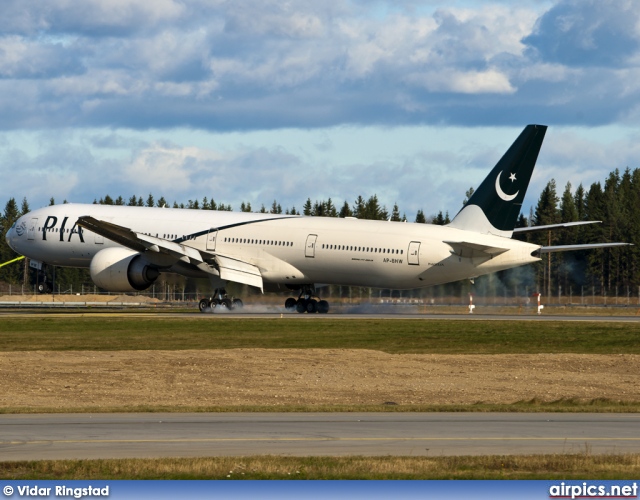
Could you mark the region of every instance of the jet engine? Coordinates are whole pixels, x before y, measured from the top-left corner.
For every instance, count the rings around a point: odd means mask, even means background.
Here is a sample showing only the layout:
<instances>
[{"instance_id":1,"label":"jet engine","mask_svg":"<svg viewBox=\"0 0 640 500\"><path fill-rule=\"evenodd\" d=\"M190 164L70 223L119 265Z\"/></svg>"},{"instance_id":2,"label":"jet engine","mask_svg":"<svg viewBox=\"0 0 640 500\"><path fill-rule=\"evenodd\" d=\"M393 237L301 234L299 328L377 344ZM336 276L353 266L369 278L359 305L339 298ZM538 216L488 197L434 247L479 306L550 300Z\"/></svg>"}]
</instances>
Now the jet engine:
<instances>
[{"instance_id":1,"label":"jet engine","mask_svg":"<svg viewBox=\"0 0 640 500\"><path fill-rule=\"evenodd\" d=\"M153 284L160 274L156 268L152 267L135 251L123 248L107 248L98 252L90 262L90 273L92 281L99 287L110 292L127 292L144 290Z\"/></svg>"}]
</instances>

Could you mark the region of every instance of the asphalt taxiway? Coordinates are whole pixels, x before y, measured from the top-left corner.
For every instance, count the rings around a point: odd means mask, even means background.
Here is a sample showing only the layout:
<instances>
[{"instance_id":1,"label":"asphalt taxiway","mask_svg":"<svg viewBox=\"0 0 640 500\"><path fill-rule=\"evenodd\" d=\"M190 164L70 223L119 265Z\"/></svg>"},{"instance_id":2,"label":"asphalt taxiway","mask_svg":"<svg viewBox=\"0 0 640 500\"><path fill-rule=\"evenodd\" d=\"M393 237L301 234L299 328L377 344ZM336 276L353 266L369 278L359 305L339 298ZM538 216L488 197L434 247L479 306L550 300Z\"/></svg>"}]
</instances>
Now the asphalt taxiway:
<instances>
[{"instance_id":1,"label":"asphalt taxiway","mask_svg":"<svg viewBox=\"0 0 640 500\"><path fill-rule=\"evenodd\" d=\"M68 414L0 415L0 461L16 460L236 456L272 454L286 456L358 455L373 456L393 456L509 455L567 453L640 453L640 414L499 413L272 413Z\"/></svg>"}]
</instances>

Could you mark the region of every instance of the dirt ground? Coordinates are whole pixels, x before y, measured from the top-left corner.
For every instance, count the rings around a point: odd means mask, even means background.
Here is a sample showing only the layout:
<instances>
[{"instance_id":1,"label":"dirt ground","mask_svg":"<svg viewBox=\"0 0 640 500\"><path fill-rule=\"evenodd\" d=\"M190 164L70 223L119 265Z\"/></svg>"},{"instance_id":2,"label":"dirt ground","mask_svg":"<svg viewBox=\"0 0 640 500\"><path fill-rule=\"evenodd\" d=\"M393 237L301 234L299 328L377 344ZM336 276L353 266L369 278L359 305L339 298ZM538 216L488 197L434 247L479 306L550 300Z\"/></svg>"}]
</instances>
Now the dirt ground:
<instances>
[{"instance_id":1,"label":"dirt ground","mask_svg":"<svg viewBox=\"0 0 640 500\"><path fill-rule=\"evenodd\" d=\"M396 403L401 404L432 404L509 403L534 398L549 401L565 398L609 398L615 400L640 401L640 355L535 354L531 355L445 355L387 354L379 351L306 349L302 350L232 349L234 350L30 352L0 353L0 408L16 407L49 408L115 407L148 405L175 406L258 405L335 405Z\"/></svg>"},{"instance_id":2,"label":"dirt ground","mask_svg":"<svg viewBox=\"0 0 640 500\"><path fill-rule=\"evenodd\" d=\"M158 299L140 295L136 296L123 294L117 295L91 294L75 295L41 294L19 295L14 294L12 295L0 295L0 302L16 302L20 303L29 302L70 302L74 303L101 302L107 303L111 302L120 303L149 303L158 302Z\"/></svg>"}]
</instances>

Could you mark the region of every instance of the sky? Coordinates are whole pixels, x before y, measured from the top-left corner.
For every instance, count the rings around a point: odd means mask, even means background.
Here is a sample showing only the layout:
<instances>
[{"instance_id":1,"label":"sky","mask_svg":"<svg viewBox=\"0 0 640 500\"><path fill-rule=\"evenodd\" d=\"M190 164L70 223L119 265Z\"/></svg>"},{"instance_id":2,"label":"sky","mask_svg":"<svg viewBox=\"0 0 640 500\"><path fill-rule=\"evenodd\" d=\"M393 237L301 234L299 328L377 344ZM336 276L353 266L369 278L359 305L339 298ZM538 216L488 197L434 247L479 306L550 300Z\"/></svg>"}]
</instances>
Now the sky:
<instances>
[{"instance_id":1,"label":"sky","mask_svg":"<svg viewBox=\"0 0 640 500\"><path fill-rule=\"evenodd\" d=\"M396 202L412 221L417 211L458 213L467 189L478 186L527 123L538 123L550 126L523 207L526 216L549 179L555 178L560 195L568 181L574 187L604 180L611 170L640 167L640 6L632 0L485 0L324 0L320 3L298 0L83 0L3 0L0 36L0 202L27 197L32 209L48 204L51 197L59 202L91 202L104 196L163 196L171 203L206 197L238 208L243 200L255 209L276 199L283 206L301 208L308 196L314 201L330 198L338 205L375 194L389 210Z\"/></svg>"}]
</instances>

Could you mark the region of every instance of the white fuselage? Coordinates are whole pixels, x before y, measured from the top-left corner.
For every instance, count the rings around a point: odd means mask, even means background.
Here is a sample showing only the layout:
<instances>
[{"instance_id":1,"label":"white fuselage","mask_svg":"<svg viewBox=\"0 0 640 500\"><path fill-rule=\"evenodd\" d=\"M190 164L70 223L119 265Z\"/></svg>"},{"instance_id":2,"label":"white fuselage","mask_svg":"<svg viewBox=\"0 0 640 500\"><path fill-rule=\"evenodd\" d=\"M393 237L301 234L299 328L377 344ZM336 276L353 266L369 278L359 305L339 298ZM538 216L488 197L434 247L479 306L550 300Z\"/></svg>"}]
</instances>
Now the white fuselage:
<instances>
[{"instance_id":1,"label":"white fuselage","mask_svg":"<svg viewBox=\"0 0 640 500\"><path fill-rule=\"evenodd\" d=\"M6 235L8 243L17 252L31 259L56 266L87 267L96 253L106 248L120 245L76 225L79 216L89 216L151 236L180 243L200 251L218 254L252 264L259 269L265 283L286 285L317 284L333 284L401 289L415 288L470 278L537 261L531 254L540 247L512 239L442 226L411 223L198 210L97 205L65 204L35 210L21 217ZM501 254L467 257L456 254L450 242L460 241L491 247L509 248ZM180 272L180 268L169 265L163 271Z\"/></svg>"}]
</instances>

